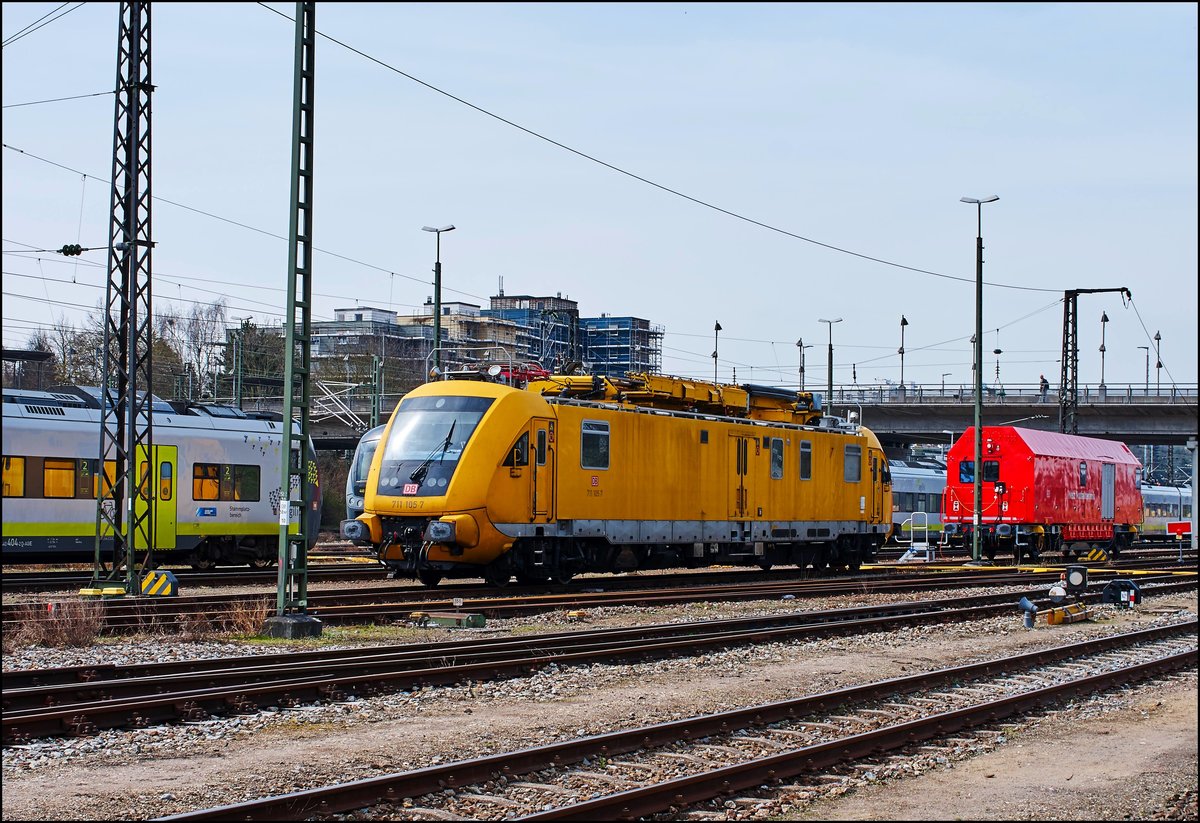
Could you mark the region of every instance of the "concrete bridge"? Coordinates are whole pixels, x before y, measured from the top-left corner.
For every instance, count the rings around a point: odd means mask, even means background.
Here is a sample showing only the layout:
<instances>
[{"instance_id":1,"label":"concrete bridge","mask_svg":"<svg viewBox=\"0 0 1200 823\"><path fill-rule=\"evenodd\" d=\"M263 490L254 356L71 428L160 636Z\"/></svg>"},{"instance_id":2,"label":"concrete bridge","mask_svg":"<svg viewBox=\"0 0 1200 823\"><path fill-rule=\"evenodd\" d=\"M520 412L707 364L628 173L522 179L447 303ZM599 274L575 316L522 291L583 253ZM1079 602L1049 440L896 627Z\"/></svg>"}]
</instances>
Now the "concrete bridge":
<instances>
[{"instance_id":1,"label":"concrete bridge","mask_svg":"<svg viewBox=\"0 0 1200 823\"><path fill-rule=\"evenodd\" d=\"M826 410L843 417L851 410L861 415L859 420L878 435L885 446L901 449L915 443L947 443L974 423L974 403L970 387L915 385L902 390L896 385L859 386L834 386L832 401L824 401ZM1080 385L1076 416L1079 435L1118 440L1129 445L1183 445L1196 438L1200 416L1197 385L1152 386L1111 384L1103 388ZM983 425L1014 424L1036 429L1058 431L1060 410L1058 393L1052 391L1043 399L1035 385L985 389L982 406ZM352 450L370 422L370 397L340 396L336 402L314 402L310 417L310 433L318 450ZM390 394L382 405L382 423L386 421L399 398ZM807 388L825 396L824 386ZM273 409L263 405L263 410L280 411L278 402Z\"/></svg>"},{"instance_id":2,"label":"concrete bridge","mask_svg":"<svg viewBox=\"0 0 1200 823\"><path fill-rule=\"evenodd\" d=\"M1183 445L1196 438L1200 413L1196 385L1175 386L1158 390L1135 386L1080 387L1076 417L1078 434L1121 441L1129 445ZM902 391L896 386L864 387L835 387L833 400L825 408L842 417L849 411L860 412L862 424L873 430L887 447L904 447L916 443L945 443L974 424L974 400L972 391L919 386ZM1044 400L1035 386L985 390L982 405L982 423L986 426L1010 424L1057 432L1060 418L1059 395L1049 391Z\"/></svg>"}]
</instances>

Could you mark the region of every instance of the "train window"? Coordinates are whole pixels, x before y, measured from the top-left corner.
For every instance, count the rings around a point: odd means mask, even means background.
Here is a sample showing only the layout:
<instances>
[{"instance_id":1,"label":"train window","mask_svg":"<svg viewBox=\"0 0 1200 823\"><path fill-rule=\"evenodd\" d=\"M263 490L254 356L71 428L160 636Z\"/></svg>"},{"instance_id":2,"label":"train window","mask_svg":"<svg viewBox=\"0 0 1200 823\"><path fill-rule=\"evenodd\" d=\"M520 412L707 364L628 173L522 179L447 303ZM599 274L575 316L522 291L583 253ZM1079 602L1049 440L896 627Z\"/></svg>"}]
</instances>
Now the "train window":
<instances>
[{"instance_id":1,"label":"train window","mask_svg":"<svg viewBox=\"0 0 1200 823\"><path fill-rule=\"evenodd\" d=\"M609 426L608 422L584 420L582 424L581 435L581 467L589 469L608 469L610 461Z\"/></svg>"},{"instance_id":2,"label":"train window","mask_svg":"<svg viewBox=\"0 0 1200 823\"><path fill-rule=\"evenodd\" d=\"M537 444L536 448L537 460L537 465L545 465L547 456L547 432L543 429L539 429L537 435Z\"/></svg>"},{"instance_id":3,"label":"train window","mask_svg":"<svg viewBox=\"0 0 1200 823\"><path fill-rule=\"evenodd\" d=\"M45 458L43 469L43 498L73 498L75 494L75 461L71 459Z\"/></svg>"},{"instance_id":4,"label":"train window","mask_svg":"<svg viewBox=\"0 0 1200 823\"><path fill-rule=\"evenodd\" d=\"M974 461L962 460L959 464L959 483L974 483Z\"/></svg>"},{"instance_id":5,"label":"train window","mask_svg":"<svg viewBox=\"0 0 1200 823\"><path fill-rule=\"evenodd\" d=\"M782 438L770 438L770 470L772 479L782 479L784 475L784 443Z\"/></svg>"},{"instance_id":6,"label":"train window","mask_svg":"<svg viewBox=\"0 0 1200 823\"><path fill-rule=\"evenodd\" d=\"M1086 487L1087 483L1087 463L1081 461L1079 464L1079 487Z\"/></svg>"},{"instance_id":7,"label":"train window","mask_svg":"<svg viewBox=\"0 0 1200 823\"><path fill-rule=\"evenodd\" d=\"M709 435L708 430L701 429L700 432L700 438L699 442L702 444L707 444L709 441Z\"/></svg>"},{"instance_id":8,"label":"train window","mask_svg":"<svg viewBox=\"0 0 1200 823\"><path fill-rule=\"evenodd\" d=\"M985 460L983 463L983 482L996 482L1000 480L1000 465L999 461Z\"/></svg>"},{"instance_id":9,"label":"train window","mask_svg":"<svg viewBox=\"0 0 1200 823\"><path fill-rule=\"evenodd\" d=\"M168 462L164 462L160 464L160 481L159 496L160 500L167 501L172 500L173 490L173 482L172 465Z\"/></svg>"},{"instance_id":10,"label":"train window","mask_svg":"<svg viewBox=\"0 0 1200 823\"><path fill-rule=\"evenodd\" d=\"M25 493L25 458L5 456L3 460L3 497L23 497Z\"/></svg>"},{"instance_id":11,"label":"train window","mask_svg":"<svg viewBox=\"0 0 1200 823\"><path fill-rule=\"evenodd\" d=\"M509 451L502 465L510 467L527 466L528 462L529 434L526 432L519 437L517 441Z\"/></svg>"},{"instance_id":12,"label":"train window","mask_svg":"<svg viewBox=\"0 0 1200 823\"><path fill-rule=\"evenodd\" d=\"M193 500L219 500L220 484L220 467L216 464L206 464L196 463L193 467Z\"/></svg>"},{"instance_id":13,"label":"train window","mask_svg":"<svg viewBox=\"0 0 1200 823\"><path fill-rule=\"evenodd\" d=\"M861 481L861 446L848 444L845 446L844 461L844 478L845 482L854 482L856 483Z\"/></svg>"},{"instance_id":14,"label":"train window","mask_svg":"<svg viewBox=\"0 0 1200 823\"><path fill-rule=\"evenodd\" d=\"M233 465L231 475L231 483L228 487L223 482L221 490L221 500L249 501L258 501L260 497L260 467L256 465Z\"/></svg>"},{"instance_id":15,"label":"train window","mask_svg":"<svg viewBox=\"0 0 1200 823\"><path fill-rule=\"evenodd\" d=\"M812 442L805 439L800 442L800 458L799 462L800 472L800 479L807 480L812 478Z\"/></svg>"}]
</instances>

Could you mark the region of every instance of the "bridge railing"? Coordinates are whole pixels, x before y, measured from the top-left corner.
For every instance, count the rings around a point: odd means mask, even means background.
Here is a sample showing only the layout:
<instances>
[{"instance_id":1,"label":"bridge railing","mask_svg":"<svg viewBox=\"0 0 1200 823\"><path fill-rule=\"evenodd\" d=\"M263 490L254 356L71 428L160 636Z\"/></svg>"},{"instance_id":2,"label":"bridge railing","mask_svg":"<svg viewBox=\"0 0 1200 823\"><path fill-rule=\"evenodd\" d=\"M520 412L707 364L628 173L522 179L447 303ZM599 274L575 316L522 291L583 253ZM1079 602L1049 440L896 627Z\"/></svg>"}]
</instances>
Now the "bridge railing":
<instances>
[{"instance_id":1,"label":"bridge railing","mask_svg":"<svg viewBox=\"0 0 1200 823\"><path fill-rule=\"evenodd\" d=\"M827 398L826 403L941 405L974 404L974 388L968 385L912 384L902 386L895 384L872 386L846 385L834 387L832 398ZM1159 387L1136 384L1079 385L1079 403L1093 405L1196 405L1200 397L1197 384L1177 384ZM982 396L984 404L1045 404L1056 408L1061 400L1058 391L1053 388L1043 396L1037 384L984 384ZM825 391L817 387L814 392L824 395Z\"/></svg>"}]
</instances>

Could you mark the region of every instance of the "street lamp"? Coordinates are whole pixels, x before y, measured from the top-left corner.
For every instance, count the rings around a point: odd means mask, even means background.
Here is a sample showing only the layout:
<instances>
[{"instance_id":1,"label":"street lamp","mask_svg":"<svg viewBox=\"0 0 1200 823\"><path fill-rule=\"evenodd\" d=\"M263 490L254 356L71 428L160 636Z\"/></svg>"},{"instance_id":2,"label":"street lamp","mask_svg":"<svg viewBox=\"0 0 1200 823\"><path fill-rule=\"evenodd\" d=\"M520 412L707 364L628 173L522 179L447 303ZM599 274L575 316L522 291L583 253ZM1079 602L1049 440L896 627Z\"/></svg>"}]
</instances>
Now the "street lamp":
<instances>
[{"instance_id":1,"label":"street lamp","mask_svg":"<svg viewBox=\"0 0 1200 823\"><path fill-rule=\"evenodd\" d=\"M981 216L982 204L998 201L998 194L981 199L961 197L959 201L977 206L976 302L973 368L974 372L974 471L972 553L972 559L977 562L980 558L980 541L982 486L982 354L983 247L981 224Z\"/></svg>"},{"instance_id":2,"label":"street lamp","mask_svg":"<svg viewBox=\"0 0 1200 823\"><path fill-rule=\"evenodd\" d=\"M812 344L807 345L803 344L802 338L795 343L799 351L800 364L799 369L800 380L799 387L800 391L805 391L805 349L812 347Z\"/></svg>"},{"instance_id":3,"label":"street lamp","mask_svg":"<svg viewBox=\"0 0 1200 823\"><path fill-rule=\"evenodd\" d=\"M441 275L440 252L440 237L441 233L454 230L455 226L451 224L440 228L435 228L423 225L422 230L435 233L437 239L436 244L434 292L434 324L433 363L435 368L440 365L441 311Z\"/></svg>"},{"instance_id":4,"label":"street lamp","mask_svg":"<svg viewBox=\"0 0 1200 823\"><path fill-rule=\"evenodd\" d=\"M714 387L718 382L718 346L719 332L723 329L718 321L716 321L714 327L714 350L712 356L714 360Z\"/></svg>"},{"instance_id":5,"label":"street lamp","mask_svg":"<svg viewBox=\"0 0 1200 823\"><path fill-rule=\"evenodd\" d=\"M901 396L903 396L905 390L904 371L904 356L905 352L904 341L904 332L908 322L903 314L900 321L901 339L901 344L898 350L900 357L900 388Z\"/></svg>"},{"instance_id":6,"label":"street lamp","mask_svg":"<svg viewBox=\"0 0 1200 823\"><path fill-rule=\"evenodd\" d=\"M832 334L832 325L841 321L844 319L840 317L832 320L819 319L819 322L828 324L829 334L828 357L827 386L827 390L828 394L826 400L827 404L832 401L833 377L833 357Z\"/></svg>"},{"instance_id":7,"label":"street lamp","mask_svg":"<svg viewBox=\"0 0 1200 823\"><path fill-rule=\"evenodd\" d=\"M1109 321L1107 314L1102 311L1102 316L1101 320L1102 328L1102 341L1099 350L1101 357L1101 369L1100 384L1099 388L1103 392L1105 389L1104 373L1105 369L1105 357L1106 347L1105 343L1106 335L1106 326Z\"/></svg>"},{"instance_id":8,"label":"street lamp","mask_svg":"<svg viewBox=\"0 0 1200 823\"><path fill-rule=\"evenodd\" d=\"M1137 348L1144 350L1146 352L1145 359L1145 394L1148 398L1149 392L1148 388L1149 382L1149 346L1138 346Z\"/></svg>"},{"instance_id":9,"label":"street lamp","mask_svg":"<svg viewBox=\"0 0 1200 823\"><path fill-rule=\"evenodd\" d=\"M1157 330L1154 337L1156 356L1156 396L1161 393L1161 369L1162 367L1160 345L1161 335Z\"/></svg>"},{"instance_id":10,"label":"street lamp","mask_svg":"<svg viewBox=\"0 0 1200 823\"><path fill-rule=\"evenodd\" d=\"M949 373L941 373L941 392L944 398L945 392L945 376L950 376L953 374L948 372Z\"/></svg>"}]
</instances>

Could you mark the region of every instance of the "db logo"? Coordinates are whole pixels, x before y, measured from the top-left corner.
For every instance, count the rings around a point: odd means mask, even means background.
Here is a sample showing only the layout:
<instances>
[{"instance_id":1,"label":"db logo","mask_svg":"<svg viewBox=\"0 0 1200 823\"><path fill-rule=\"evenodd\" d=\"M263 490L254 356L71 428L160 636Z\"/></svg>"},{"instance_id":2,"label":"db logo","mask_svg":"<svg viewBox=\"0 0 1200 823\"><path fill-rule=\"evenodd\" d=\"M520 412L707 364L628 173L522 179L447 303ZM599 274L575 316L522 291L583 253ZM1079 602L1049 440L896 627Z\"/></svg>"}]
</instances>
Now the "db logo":
<instances>
[{"instance_id":1,"label":"db logo","mask_svg":"<svg viewBox=\"0 0 1200 823\"><path fill-rule=\"evenodd\" d=\"M599 477L595 475L591 476L590 485L594 487L599 486Z\"/></svg>"}]
</instances>

